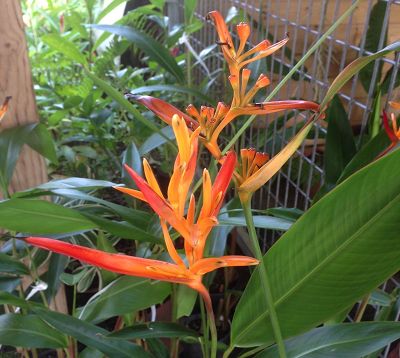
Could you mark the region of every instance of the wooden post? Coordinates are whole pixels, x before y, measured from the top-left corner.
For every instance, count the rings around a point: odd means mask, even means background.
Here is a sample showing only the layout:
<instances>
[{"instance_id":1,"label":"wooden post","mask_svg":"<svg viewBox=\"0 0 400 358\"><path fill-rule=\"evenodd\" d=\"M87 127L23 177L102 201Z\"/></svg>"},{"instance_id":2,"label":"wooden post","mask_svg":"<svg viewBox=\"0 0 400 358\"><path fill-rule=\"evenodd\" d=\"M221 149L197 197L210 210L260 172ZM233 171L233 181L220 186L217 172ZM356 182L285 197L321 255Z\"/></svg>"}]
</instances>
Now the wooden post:
<instances>
[{"instance_id":1,"label":"wooden post","mask_svg":"<svg viewBox=\"0 0 400 358\"><path fill-rule=\"evenodd\" d=\"M0 102L2 103L6 96L12 96L8 111L0 125L0 129L7 128L40 121L36 106L30 67L29 62L20 2L19 0L1 0L0 21ZM44 159L37 153L28 147L24 146L11 183L10 192L14 192L32 187L47 181L47 172Z\"/></svg>"}]
</instances>

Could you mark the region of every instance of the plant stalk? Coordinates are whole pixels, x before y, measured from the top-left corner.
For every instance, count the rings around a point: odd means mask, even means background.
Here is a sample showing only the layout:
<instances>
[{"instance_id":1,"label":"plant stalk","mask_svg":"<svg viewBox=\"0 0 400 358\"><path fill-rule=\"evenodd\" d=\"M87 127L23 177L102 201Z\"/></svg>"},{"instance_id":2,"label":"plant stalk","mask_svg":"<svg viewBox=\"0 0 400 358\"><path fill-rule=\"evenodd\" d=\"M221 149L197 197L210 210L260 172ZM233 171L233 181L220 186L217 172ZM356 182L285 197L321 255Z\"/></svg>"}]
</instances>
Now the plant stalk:
<instances>
[{"instance_id":1,"label":"plant stalk","mask_svg":"<svg viewBox=\"0 0 400 358\"><path fill-rule=\"evenodd\" d=\"M260 262L257 268L258 270L267 306L269 312L274 335L275 339L278 349L280 358L286 358L286 353L283 339L282 334L280 328L279 321L275 309L271 286L267 272L267 271L263 263L263 255L258 241L257 234L255 228L251 210L251 196L244 202L242 202L242 205L249 234L252 243L254 255Z\"/></svg>"}]
</instances>

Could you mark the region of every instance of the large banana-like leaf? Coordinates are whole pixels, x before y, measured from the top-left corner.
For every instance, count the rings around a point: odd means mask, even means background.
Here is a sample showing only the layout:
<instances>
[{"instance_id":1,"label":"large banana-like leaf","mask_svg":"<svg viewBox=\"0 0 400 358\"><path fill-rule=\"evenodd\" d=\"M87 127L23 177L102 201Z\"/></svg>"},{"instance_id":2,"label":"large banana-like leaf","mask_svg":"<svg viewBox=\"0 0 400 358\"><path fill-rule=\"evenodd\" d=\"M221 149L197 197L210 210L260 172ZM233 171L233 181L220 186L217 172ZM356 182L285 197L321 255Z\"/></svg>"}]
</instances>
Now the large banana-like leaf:
<instances>
[{"instance_id":1,"label":"large banana-like leaf","mask_svg":"<svg viewBox=\"0 0 400 358\"><path fill-rule=\"evenodd\" d=\"M390 154L371 164L347 179L317 203L296 222L264 256L264 263L270 278L277 313L284 338L301 333L318 325L348 307L400 269L400 149ZM272 343L274 339L268 311L263 303L265 300L259 287L259 275L254 273L238 305L232 324L232 346L253 346Z\"/></svg>"}]
</instances>

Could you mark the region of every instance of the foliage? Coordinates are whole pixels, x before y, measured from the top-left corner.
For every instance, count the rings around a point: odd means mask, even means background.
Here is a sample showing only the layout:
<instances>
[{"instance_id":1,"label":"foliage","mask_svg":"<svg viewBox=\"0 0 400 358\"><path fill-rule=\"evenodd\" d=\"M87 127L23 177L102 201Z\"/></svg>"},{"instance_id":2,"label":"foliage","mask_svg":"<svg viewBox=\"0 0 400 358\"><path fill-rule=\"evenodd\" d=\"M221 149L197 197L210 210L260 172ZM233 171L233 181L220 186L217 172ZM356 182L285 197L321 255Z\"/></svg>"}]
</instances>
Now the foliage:
<instances>
[{"instance_id":1,"label":"foliage","mask_svg":"<svg viewBox=\"0 0 400 358\"><path fill-rule=\"evenodd\" d=\"M205 25L195 17L196 1L186 0L183 24L172 27L164 13L164 0L154 0L129 12L112 24L100 23L113 10L127 1L114 0L103 6L97 0L40 2L36 0L23 2L36 94L42 123L1 131L0 136L0 184L3 197L0 206L1 249L0 254L0 343L4 352L17 350L26 356L47 354L46 349L57 350L57 356L82 357L156 357L186 355L198 349L206 357L216 357L217 349L227 357L233 352L256 357L360 357L375 353L400 337L400 324L394 321L400 291L385 292L376 288L399 269L400 153L395 115L381 131L380 115L384 96L388 90L387 80L379 78L368 132L361 139L354 135L338 93L350 78L360 72L362 86L369 88L371 66L381 66L375 61L400 49L399 42L380 47L377 35L387 5L379 0L373 8L365 49L372 52L353 61L335 78L320 106L310 101L262 99L257 90L269 84L267 76L256 73L261 64L276 67L268 55L284 45L288 38L274 44L262 42L249 52L245 51L251 28L240 21L237 26L238 40L235 45L219 12L211 12L233 87L220 96L231 104L217 103L209 88L224 72L210 73L205 60L216 55L215 46L196 54L188 37ZM324 160L325 181L309 210L304 213L294 208L251 209L251 196L277 173L307 138L314 138L316 122L324 119L328 122ZM272 153L276 144L289 143L271 157L254 149L240 148L238 137L255 115L296 109L313 111L306 121L287 129L284 115L276 121L276 139L268 129L259 142ZM22 145L27 144L48 159L51 181L15 194L7 191ZM276 230L283 235L266 253L262 251L256 229ZM56 295L62 293L65 287L68 304L64 311L49 308ZM366 306L379 306L381 310L374 322L362 322ZM230 139L223 130L228 125L236 131L227 155L220 145ZM357 5L357 0L318 42L322 42ZM225 21L245 20L243 13L231 8ZM354 323L343 322L355 303L358 308ZM199 84L193 81L192 72L202 70L206 78ZM285 67L281 87L296 71ZM229 266L253 265L260 261L258 267L233 270ZM295 66L303 65L318 43ZM186 114L178 109L193 101ZM232 177L236 193L227 190ZM233 199L223 202L226 191ZM210 155L199 155L198 151L208 150ZM210 106L195 110L206 101ZM283 55L293 57L288 47ZM251 63L253 74L244 66ZM168 126L160 126L159 116ZM7 109L0 107L1 118ZM303 178L294 178L301 185Z\"/></svg>"}]
</instances>

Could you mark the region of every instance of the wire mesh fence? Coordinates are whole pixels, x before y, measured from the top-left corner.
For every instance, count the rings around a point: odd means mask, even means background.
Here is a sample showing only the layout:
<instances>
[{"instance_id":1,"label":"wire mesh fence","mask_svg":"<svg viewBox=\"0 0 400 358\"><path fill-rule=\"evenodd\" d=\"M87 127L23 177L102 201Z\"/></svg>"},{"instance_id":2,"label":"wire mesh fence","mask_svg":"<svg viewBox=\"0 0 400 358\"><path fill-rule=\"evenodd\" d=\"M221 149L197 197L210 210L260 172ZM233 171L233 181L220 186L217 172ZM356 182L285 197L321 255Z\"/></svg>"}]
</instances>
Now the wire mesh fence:
<instances>
[{"instance_id":1,"label":"wire mesh fence","mask_svg":"<svg viewBox=\"0 0 400 358\"><path fill-rule=\"evenodd\" d=\"M207 21L207 12L217 10L228 16L234 7L241 12L240 17L248 20L253 30L249 43L256 44L266 38L272 42L280 41L288 32L290 40L286 49L272 54L258 69L258 73L263 72L271 78L272 86L283 78L291 68L307 51L310 47L338 18L355 1L345 0L248 0L244 1L234 0L214 1L204 0L197 3L196 16L203 21ZM314 54L298 69L293 77L278 93L275 99L303 99L319 101L323 98L333 78L349 63L356 58L382 49L386 44L397 40L400 26L400 1L389 0L385 1L367 0L361 3L351 16L347 18ZM275 178L266 185L254 199L253 206L262 209L279 206L286 207L294 207L304 210L310 207L313 197L324 181L324 164L323 159L326 127L318 122L312 133L312 138L308 139ZM374 97L378 87L384 85L383 108L387 108L387 101L400 96L396 89L399 78L400 52L393 56L379 60L372 64L365 79L357 75L340 91L339 95L355 133L359 134L358 139L368 128L368 121L372 112ZM288 113L282 115L274 115L256 120L247 131L241 146L253 147L273 155L279 151L291 138L308 113ZM197 53L216 43L217 38L213 28L209 23L191 38L191 42ZM209 57L205 61L209 73L215 73L224 67L222 55ZM268 248L280 234L268 231L262 231L259 236L264 242L264 249ZM400 283L394 278L383 285L383 289L390 291ZM380 33L372 33L374 21L378 21L381 29ZM206 75L200 66L197 75L199 81ZM378 305L371 315L376 317L382 313ZM371 49L371 35L375 36L375 48ZM391 319L398 319L399 312L398 308ZM389 346L381 356L389 356ZM217 92L225 87L214 84ZM179 0L179 8L183 10L183 0ZM224 74L218 78L222 84Z\"/></svg>"}]
</instances>

